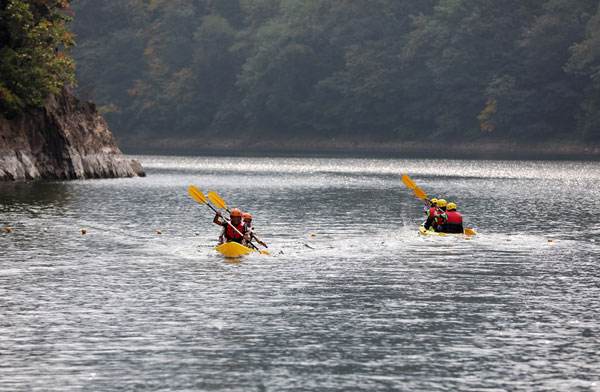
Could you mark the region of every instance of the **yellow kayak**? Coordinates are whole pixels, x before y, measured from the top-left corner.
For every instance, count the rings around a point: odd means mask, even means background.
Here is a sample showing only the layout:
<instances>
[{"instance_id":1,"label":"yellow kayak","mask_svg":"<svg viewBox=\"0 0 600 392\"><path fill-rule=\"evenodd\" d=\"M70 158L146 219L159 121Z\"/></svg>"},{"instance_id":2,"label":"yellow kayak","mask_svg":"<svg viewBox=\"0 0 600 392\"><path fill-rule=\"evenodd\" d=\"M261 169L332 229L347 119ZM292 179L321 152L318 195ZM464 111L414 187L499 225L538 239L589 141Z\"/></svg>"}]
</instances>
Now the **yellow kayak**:
<instances>
[{"instance_id":1,"label":"yellow kayak","mask_svg":"<svg viewBox=\"0 0 600 392\"><path fill-rule=\"evenodd\" d=\"M441 237L450 236L463 235L471 237L471 236L475 236L477 233L475 229L471 228L465 228L463 234L455 233L448 233L436 232L432 230L426 230L423 226L419 226L419 234L425 236L437 236Z\"/></svg>"},{"instance_id":2,"label":"yellow kayak","mask_svg":"<svg viewBox=\"0 0 600 392\"><path fill-rule=\"evenodd\" d=\"M224 256L228 258L236 258L247 255L251 253L256 252L256 250L250 248L242 245L236 242L229 242L221 244L215 247L215 250L222 254Z\"/></svg>"}]
</instances>

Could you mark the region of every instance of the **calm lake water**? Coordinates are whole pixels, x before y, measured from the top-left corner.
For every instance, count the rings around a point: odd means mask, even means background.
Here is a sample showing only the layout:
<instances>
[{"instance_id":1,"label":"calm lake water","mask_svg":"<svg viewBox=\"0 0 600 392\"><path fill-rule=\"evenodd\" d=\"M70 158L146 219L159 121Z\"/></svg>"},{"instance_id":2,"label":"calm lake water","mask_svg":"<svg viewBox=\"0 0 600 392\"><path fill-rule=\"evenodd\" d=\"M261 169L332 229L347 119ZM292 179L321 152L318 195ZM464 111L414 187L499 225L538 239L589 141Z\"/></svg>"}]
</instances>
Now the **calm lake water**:
<instances>
[{"instance_id":1,"label":"calm lake water","mask_svg":"<svg viewBox=\"0 0 600 392\"><path fill-rule=\"evenodd\" d=\"M62 182L0 184L0 227L8 223L15 232L0 234L0 391L160 390L261 391L492 391L517 390L600 391L600 170L599 163L292 158L138 157L147 169L148 178ZM232 206L241 206L254 214L257 232L267 241L274 256L250 256L239 262L226 261L212 249L219 232L207 207L197 205L185 194L188 184L219 192ZM456 201L468 224L481 232L475 239L418 237L416 230L424 215L420 203L401 184L400 173L407 172L429 193Z\"/></svg>"}]
</instances>

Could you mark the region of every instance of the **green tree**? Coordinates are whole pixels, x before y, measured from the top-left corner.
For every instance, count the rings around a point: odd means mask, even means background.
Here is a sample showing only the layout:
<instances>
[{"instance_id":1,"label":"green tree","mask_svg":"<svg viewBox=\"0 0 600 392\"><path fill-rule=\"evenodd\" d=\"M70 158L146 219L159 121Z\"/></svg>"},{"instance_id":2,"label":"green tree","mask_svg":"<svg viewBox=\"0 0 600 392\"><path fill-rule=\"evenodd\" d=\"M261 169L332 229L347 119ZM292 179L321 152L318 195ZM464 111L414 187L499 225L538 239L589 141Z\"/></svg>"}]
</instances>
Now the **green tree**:
<instances>
[{"instance_id":1,"label":"green tree","mask_svg":"<svg viewBox=\"0 0 600 392\"><path fill-rule=\"evenodd\" d=\"M561 137L574 131L577 127L576 117L586 84L584 78L565 72L565 66L569 59L571 46L583 38L585 31L584 27L598 5L596 1L549 0L532 8L533 12L527 12L530 17L523 21L519 33L509 57L510 65L493 76L486 89L487 99L497 103L497 113L492 117L498 128L512 138L524 133L528 138L543 139L550 137Z\"/></svg>"},{"instance_id":2,"label":"green tree","mask_svg":"<svg viewBox=\"0 0 600 392\"><path fill-rule=\"evenodd\" d=\"M74 63L66 51L74 44L73 36L66 27L68 20L68 1L35 1L7 0L0 2L0 111L6 115L14 115L29 107L38 107L43 105L48 95L59 93L65 85L74 84Z\"/></svg>"}]
</instances>

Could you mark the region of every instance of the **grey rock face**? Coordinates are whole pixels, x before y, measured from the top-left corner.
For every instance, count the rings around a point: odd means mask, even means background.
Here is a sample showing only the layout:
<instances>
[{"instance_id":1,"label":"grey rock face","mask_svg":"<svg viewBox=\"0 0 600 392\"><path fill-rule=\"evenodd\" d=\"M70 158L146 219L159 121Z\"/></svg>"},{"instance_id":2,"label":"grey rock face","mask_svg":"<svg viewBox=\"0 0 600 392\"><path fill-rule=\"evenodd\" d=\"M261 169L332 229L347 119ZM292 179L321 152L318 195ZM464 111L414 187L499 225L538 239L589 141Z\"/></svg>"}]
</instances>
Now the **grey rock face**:
<instances>
[{"instance_id":1,"label":"grey rock face","mask_svg":"<svg viewBox=\"0 0 600 392\"><path fill-rule=\"evenodd\" d=\"M105 121L92 103L83 103L67 92L63 92L60 96L51 97L43 108L29 111L12 120L0 116L0 180L59 179L110 178L121 177L144 176L141 163L125 158L119 149Z\"/></svg>"}]
</instances>

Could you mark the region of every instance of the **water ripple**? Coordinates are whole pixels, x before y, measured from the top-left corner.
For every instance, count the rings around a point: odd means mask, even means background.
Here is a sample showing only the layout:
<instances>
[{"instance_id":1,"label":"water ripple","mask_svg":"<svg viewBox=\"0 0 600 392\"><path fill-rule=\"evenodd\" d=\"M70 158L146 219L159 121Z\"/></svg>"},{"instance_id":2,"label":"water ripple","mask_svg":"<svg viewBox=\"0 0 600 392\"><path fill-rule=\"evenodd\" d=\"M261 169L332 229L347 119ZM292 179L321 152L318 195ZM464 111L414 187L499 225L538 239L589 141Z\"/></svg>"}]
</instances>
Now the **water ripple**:
<instances>
[{"instance_id":1,"label":"water ripple","mask_svg":"<svg viewBox=\"0 0 600 392\"><path fill-rule=\"evenodd\" d=\"M7 184L0 187L0 223L12 225L14 233L0 233L0 390L25 391L115 390L362 391L600 390L600 323L599 218L593 206L600 197L600 174L596 164L581 162L436 161L425 160L139 157L150 176L138 179ZM250 209L261 236L269 242L273 257L251 256L240 262L226 262L211 249L219 229L211 224L211 212L188 199L185 188L191 183L220 192L232 204ZM398 175L407 170L428 192L457 201L469 224L481 233L475 239L418 237L416 229L423 216L421 206L403 187Z\"/></svg>"}]
</instances>

